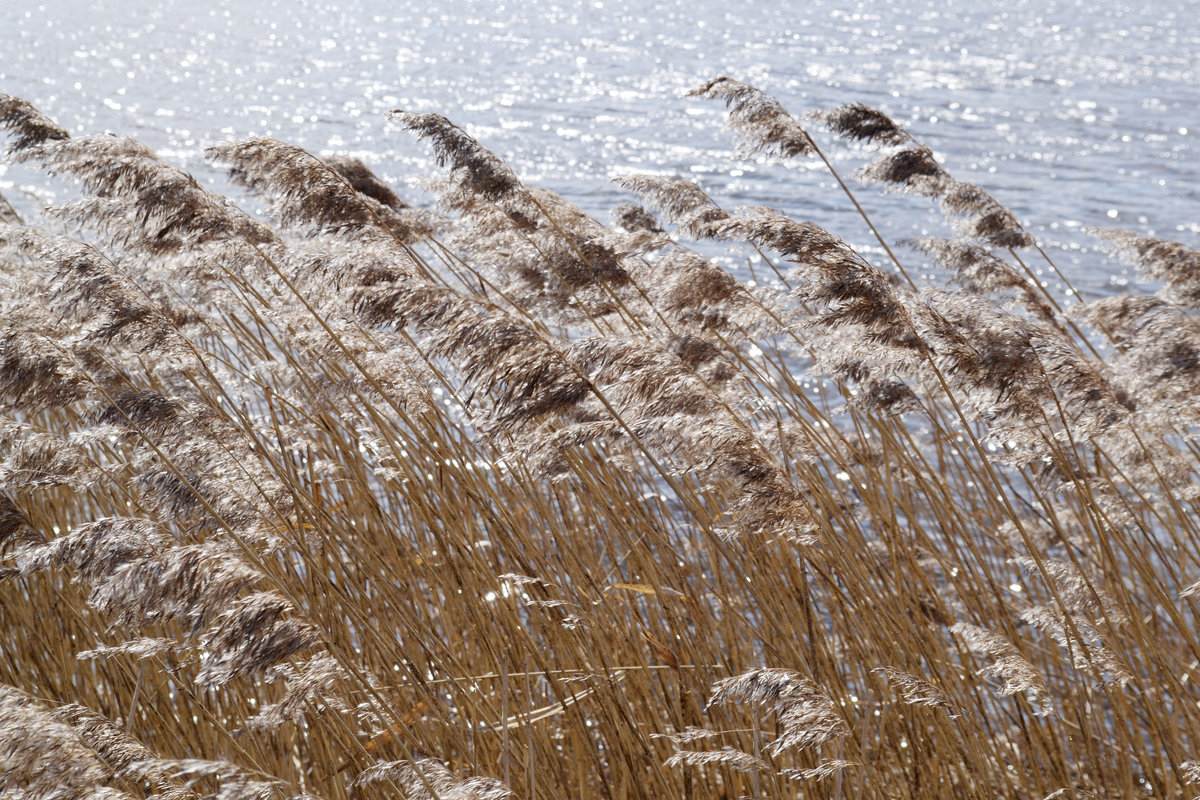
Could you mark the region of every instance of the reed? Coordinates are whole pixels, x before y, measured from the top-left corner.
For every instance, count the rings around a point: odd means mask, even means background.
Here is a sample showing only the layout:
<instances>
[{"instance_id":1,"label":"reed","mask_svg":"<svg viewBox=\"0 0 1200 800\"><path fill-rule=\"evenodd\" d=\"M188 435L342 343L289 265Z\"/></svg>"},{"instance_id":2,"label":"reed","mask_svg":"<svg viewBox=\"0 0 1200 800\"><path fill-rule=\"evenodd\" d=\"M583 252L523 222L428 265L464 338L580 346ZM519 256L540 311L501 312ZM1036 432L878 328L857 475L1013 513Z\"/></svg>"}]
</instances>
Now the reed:
<instances>
[{"instance_id":1,"label":"reed","mask_svg":"<svg viewBox=\"0 0 1200 800\"><path fill-rule=\"evenodd\" d=\"M206 153L272 209L259 220L130 138L71 135L24 100L0 95L9 156L78 184L82 198L28 221L0 200L0 797L28 798L666 798L804 797L889 798L1193 797L1200 782L1200 475L1200 328L1195 251L1129 231L1096 234L1141 270L1146 292L1066 306L1020 256L1038 243L986 189L960 181L883 112L856 103L806 117L874 154L859 178L936 201L952 230L880 265L838 234L765 208L729 210L697 184L655 175L621 179L646 205L622 204L610 227L550 191L526 184L503 160L444 116L394 111L392 121L428 143L444 170L435 207L414 207L357 158L321 157L270 138L223 142ZM826 143L761 89L718 77L692 94L725 101L743 152L825 162ZM715 240L765 257L774 275L750 284L712 260L691 240ZM836 175L849 207L870 222L869 201ZM921 258L941 269L945 282L913 282Z\"/></svg>"}]
</instances>

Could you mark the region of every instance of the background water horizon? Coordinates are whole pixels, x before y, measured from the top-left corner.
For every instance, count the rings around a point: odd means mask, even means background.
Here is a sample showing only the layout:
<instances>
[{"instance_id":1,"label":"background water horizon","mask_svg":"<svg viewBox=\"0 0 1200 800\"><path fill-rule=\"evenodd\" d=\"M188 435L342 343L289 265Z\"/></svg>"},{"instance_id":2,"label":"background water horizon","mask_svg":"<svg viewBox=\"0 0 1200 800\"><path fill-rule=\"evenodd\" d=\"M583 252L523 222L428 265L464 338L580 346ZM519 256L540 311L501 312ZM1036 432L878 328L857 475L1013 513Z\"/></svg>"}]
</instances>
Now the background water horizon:
<instances>
[{"instance_id":1,"label":"background water horizon","mask_svg":"<svg viewBox=\"0 0 1200 800\"><path fill-rule=\"evenodd\" d=\"M409 0L380 9L365 0L333 3L316 0L200 3L169 0L147 11L126 0L48 4L0 10L0 91L24 97L72 131L132 135L219 190L223 173L204 162L202 149L224 139L267 134L321 153L340 152L361 156L416 205L434 202L423 182L438 171L427 147L384 118L390 108L440 112L461 125L512 165L527 182L555 190L603 220L611 207L634 199L610 179L644 170L696 179L724 206L767 205L825 226L872 254L869 235L818 162L801 158L785 164L736 158L719 103L684 97L687 90L720 73L754 84L774 95L794 114L853 101L881 107L932 149L952 175L981 184L1007 205L1056 257L1087 299L1129 281L1130 270L1102 254L1080 227L1112 225L1197 246L1200 241L1200 194L1194 155L1200 103L1200 19L1195 4L1141 6L1118 0L1040 3L1024 0L982 8L962 3L821 1L746 4L616 0L511 4L455 0L431 6ZM889 241L949 231L928 202L860 188L858 195ZM52 201L65 184L16 165L0 166L0 190L26 215ZM870 158L815 133L847 174Z\"/></svg>"}]
</instances>

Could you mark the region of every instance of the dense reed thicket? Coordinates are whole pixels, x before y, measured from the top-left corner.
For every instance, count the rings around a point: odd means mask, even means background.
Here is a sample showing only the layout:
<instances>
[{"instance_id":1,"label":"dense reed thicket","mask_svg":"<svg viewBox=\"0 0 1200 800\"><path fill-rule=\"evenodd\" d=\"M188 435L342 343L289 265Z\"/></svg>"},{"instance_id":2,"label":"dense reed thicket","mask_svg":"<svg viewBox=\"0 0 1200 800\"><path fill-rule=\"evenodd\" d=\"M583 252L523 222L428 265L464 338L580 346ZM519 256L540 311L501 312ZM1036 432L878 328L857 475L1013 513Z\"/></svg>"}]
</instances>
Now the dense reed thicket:
<instances>
[{"instance_id":1,"label":"dense reed thicket","mask_svg":"<svg viewBox=\"0 0 1200 800\"><path fill-rule=\"evenodd\" d=\"M758 89L721 77L694 94L723 101L744 152L821 162L840 137L865 154L859 180L935 202L954 235L861 250L821 227L762 208L729 210L694 183L656 174L622 179L632 196L607 225L520 176L447 118L396 110L394 124L426 141L443 167L435 210L411 207L358 159L322 158L270 138L223 142L206 154L272 207L270 222L251 216L130 138L71 135L22 99L0 96L10 156L81 187L81 197L30 222L0 203L0 795L17 798L687 798L787 797L900 798L1192 797L1200 788L1200 531L1197 433L1200 383L1200 252L1121 230L1095 233L1144 272L1148 293L1069 303L1053 262L1016 218L983 188L954 178L929 149L879 111L853 104L799 118ZM716 240L765 258L772 275L747 284L687 242ZM834 172L851 215L871 205ZM917 281L936 263L945 282Z\"/></svg>"}]
</instances>

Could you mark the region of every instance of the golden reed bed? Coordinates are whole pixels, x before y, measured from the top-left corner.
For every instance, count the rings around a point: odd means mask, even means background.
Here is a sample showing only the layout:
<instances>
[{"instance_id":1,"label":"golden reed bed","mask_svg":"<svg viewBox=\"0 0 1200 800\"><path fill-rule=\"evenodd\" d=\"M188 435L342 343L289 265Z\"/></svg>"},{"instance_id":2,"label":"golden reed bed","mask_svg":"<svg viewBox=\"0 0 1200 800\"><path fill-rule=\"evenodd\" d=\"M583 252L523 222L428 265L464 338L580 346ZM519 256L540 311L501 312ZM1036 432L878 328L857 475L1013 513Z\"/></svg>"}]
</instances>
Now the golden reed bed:
<instances>
[{"instance_id":1,"label":"golden reed bed","mask_svg":"<svg viewBox=\"0 0 1200 800\"><path fill-rule=\"evenodd\" d=\"M984 188L955 179L930 151L880 112L857 104L796 118L758 89L721 77L695 93L725 101L743 152L820 162L839 136L861 149L861 181L937 203L954 236L856 249L828 230L766 209L729 210L694 183L656 174L621 179L631 198L606 225L521 177L443 116L394 111L394 122L428 142L443 166L436 210L410 207L360 160L318 157L270 138L225 142L207 153L273 209L269 222L251 216L130 138L71 135L23 100L0 95L10 156L80 188L78 199L28 221L0 202L0 797L11 798L682 798L1192 798L1200 788L1200 649L1195 598L1200 572L1196 423L1200 409L1200 253L1123 230L1095 233L1142 270L1146 293L1080 303L1032 235ZM759 280L747 284L686 243L716 239L764 261ZM848 210L871 206L836 173Z\"/></svg>"}]
</instances>

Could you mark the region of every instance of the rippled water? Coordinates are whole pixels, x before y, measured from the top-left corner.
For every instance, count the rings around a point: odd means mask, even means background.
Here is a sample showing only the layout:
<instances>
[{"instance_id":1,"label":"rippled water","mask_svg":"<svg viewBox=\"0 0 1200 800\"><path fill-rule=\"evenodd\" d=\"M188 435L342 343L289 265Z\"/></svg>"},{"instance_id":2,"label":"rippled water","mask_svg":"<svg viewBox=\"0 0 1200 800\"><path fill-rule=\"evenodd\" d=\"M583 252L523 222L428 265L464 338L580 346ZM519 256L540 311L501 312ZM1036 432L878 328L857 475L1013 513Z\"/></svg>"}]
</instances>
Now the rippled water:
<instances>
[{"instance_id":1,"label":"rippled water","mask_svg":"<svg viewBox=\"0 0 1200 800\"><path fill-rule=\"evenodd\" d=\"M822 170L806 161L784 165L735 159L718 104L681 97L686 90L720 73L760 85L795 112L857 100L882 107L938 153L952 174L987 186L1052 248L1088 295L1123 281L1123 268L1091 251L1080 225L1116 225L1200 245L1200 197L1194 142L1200 131L1200 17L1196 3L1016 0L989 5L941 0L761 2L682 0L369 1L253 0L240 2L77 0L37 5L5 2L0 10L0 90L26 97L70 129L132 134L212 184L222 178L202 161L201 148L223 138L266 133L320 152L338 150L361 155L417 202L430 202L420 182L435 170L426 148L382 117L391 107L438 111L461 123L531 181L558 191L597 215L630 198L608 180L618 174L649 170L693 176L727 207L765 203L826 225L856 243L869 238ZM924 200L883 196L865 187L860 195L890 239L947 230ZM25 211L51 199L54 184L19 167L0 171L0 189ZM848 172L866 157L831 143Z\"/></svg>"}]
</instances>

